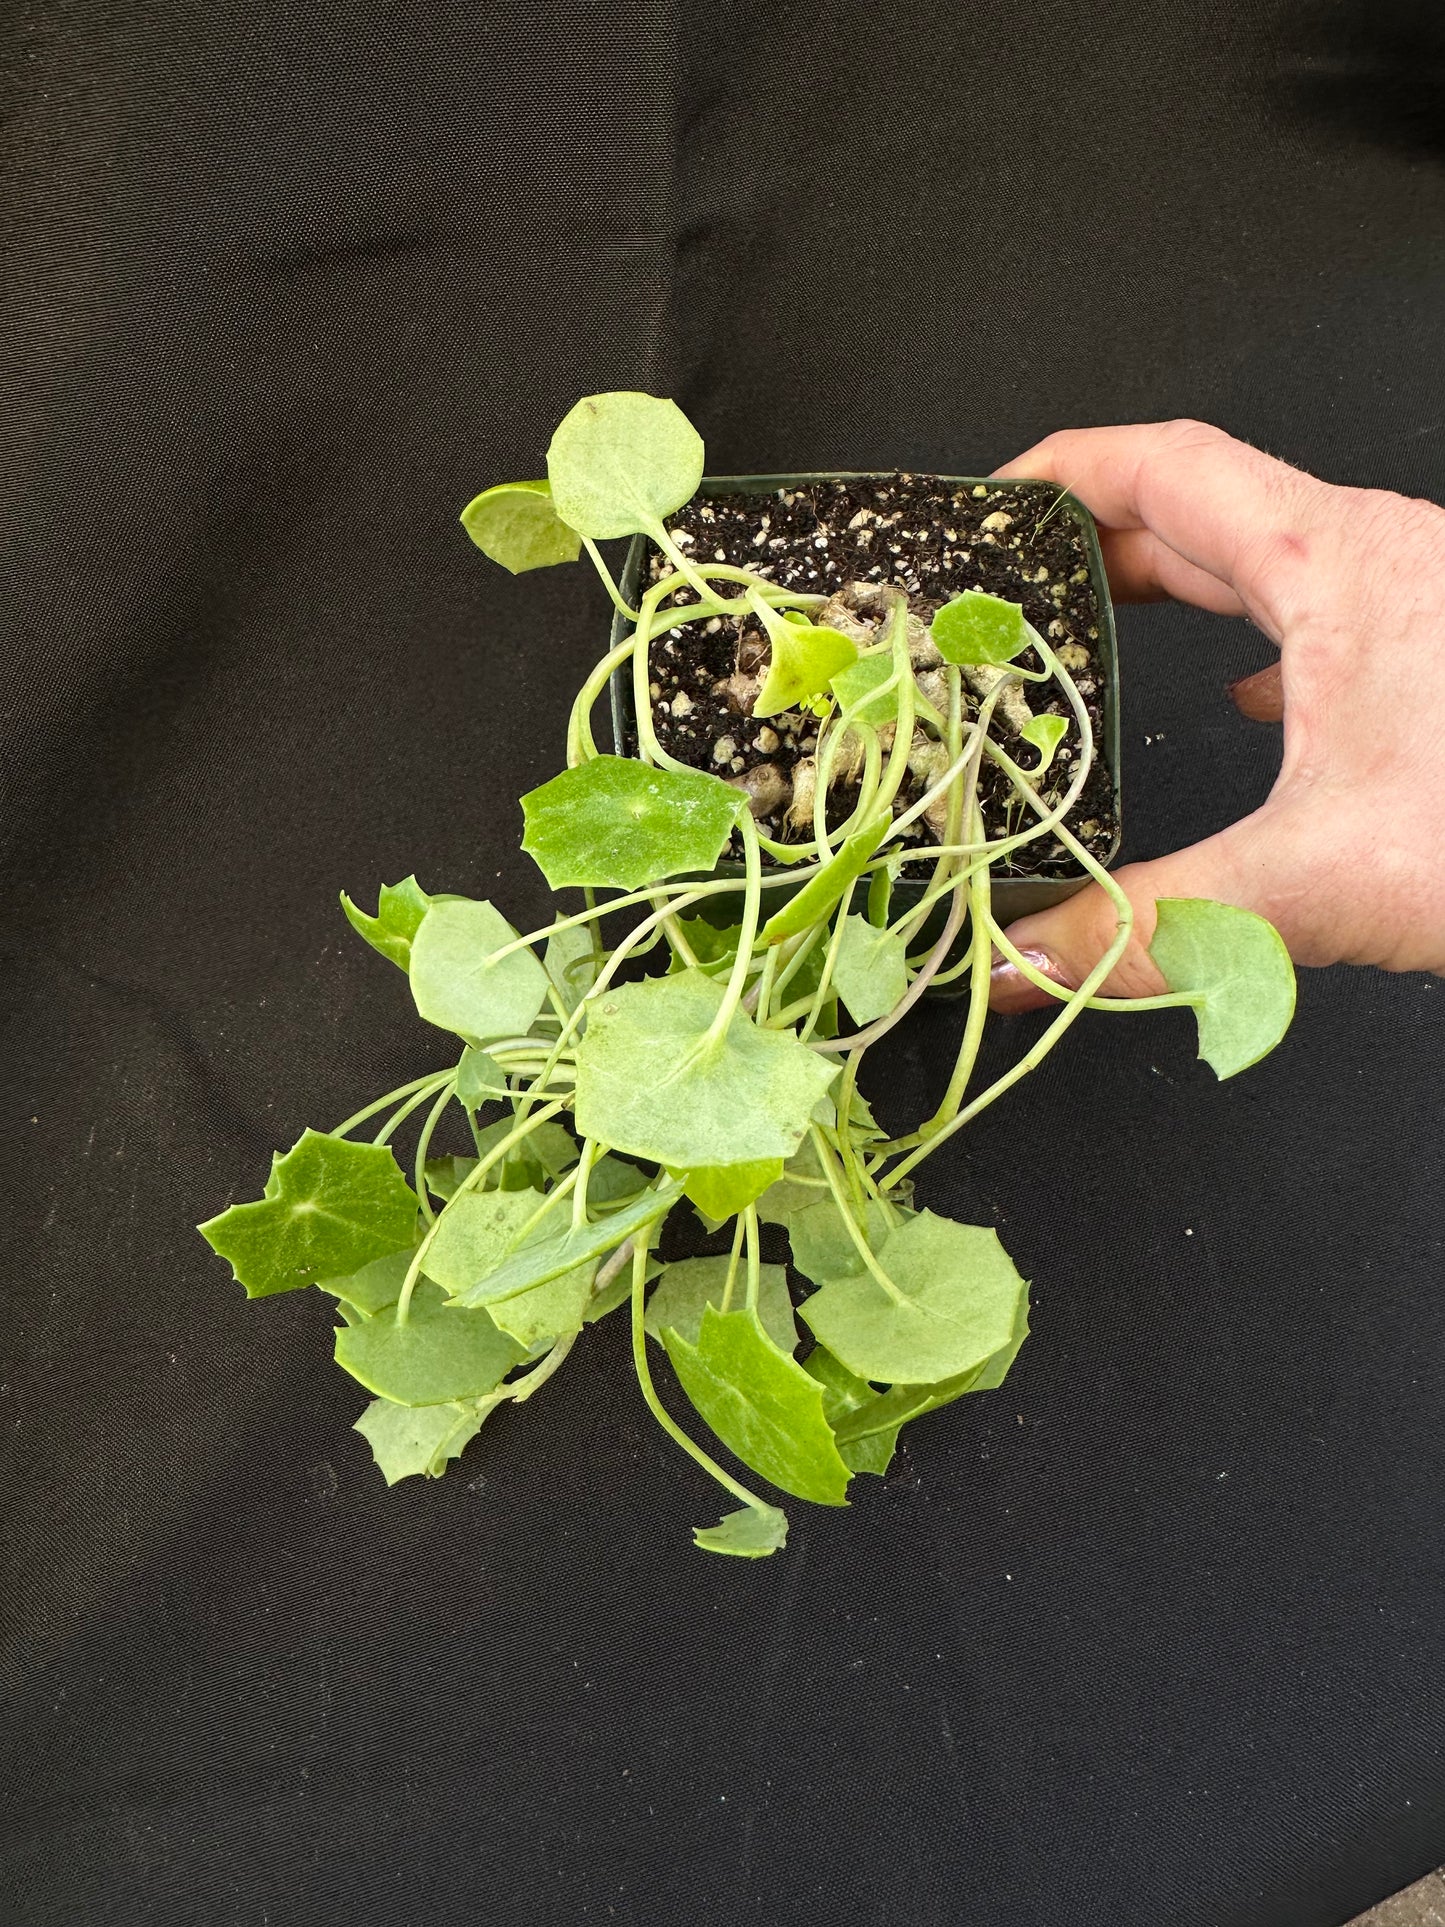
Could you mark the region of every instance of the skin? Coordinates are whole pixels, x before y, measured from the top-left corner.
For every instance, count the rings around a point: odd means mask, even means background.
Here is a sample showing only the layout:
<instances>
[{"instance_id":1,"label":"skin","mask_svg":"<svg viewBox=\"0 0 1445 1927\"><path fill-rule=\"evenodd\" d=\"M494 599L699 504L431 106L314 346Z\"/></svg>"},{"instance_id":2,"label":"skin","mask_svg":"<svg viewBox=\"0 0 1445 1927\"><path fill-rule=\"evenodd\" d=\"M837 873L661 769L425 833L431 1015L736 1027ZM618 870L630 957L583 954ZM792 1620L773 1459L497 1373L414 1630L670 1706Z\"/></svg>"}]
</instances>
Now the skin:
<instances>
[{"instance_id":1,"label":"skin","mask_svg":"<svg viewBox=\"0 0 1445 1927\"><path fill-rule=\"evenodd\" d=\"M1445 971L1445 509L1425 501L1323 483L1201 422L1178 422L1054 433L998 473L1051 480L1074 491L1098 520L1113 594L1121 601L1175 599L1224 615L1247 617L1279 647L1280 663L1230 686L1229 694L1245 717L1284 729L1283 769L1263 807L1191 848L1116 873L1137 911L1133 940L1104 991L1117 996L1153 995L1165 987L1147 953L1158 897L1200 896L1254 910L1276 924L1297 964L1372 964L1391 971ZM1069 902L1011 925L1012 940L1057 981L1075 987L1103 953L1117 925L1103 891L1092 885ZM1001 961L993 972L991 1006L1012 1013L1052 1001Z\"/></svg>"}]
</instances>

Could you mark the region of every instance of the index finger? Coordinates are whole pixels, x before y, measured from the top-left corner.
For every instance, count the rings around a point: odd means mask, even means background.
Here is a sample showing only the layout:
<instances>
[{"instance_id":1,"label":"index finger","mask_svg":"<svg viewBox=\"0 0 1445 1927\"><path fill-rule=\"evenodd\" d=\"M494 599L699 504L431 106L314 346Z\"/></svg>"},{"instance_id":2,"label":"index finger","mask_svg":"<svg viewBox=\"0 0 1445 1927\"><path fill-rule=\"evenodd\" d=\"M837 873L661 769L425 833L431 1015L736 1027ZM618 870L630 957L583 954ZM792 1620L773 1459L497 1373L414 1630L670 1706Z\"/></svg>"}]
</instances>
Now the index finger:
<instances>
[{"instance_id":1,"label":"index finger","mask_svg":"<svg viewBox=\"0 0 1445 1927\"><path fill-rule=\"evenodd\" d=\"M1122 565L1121 593L1175 593L1209 607L1238 607L1276 640L1304 602L1318 596L1320 564L1331 559L1335 546L1335 490L1207 424L1175 422L1057 432L996 472L1053 481L1077 494L1098 520L1106 547Z\"/></svg>"}]
</instances>

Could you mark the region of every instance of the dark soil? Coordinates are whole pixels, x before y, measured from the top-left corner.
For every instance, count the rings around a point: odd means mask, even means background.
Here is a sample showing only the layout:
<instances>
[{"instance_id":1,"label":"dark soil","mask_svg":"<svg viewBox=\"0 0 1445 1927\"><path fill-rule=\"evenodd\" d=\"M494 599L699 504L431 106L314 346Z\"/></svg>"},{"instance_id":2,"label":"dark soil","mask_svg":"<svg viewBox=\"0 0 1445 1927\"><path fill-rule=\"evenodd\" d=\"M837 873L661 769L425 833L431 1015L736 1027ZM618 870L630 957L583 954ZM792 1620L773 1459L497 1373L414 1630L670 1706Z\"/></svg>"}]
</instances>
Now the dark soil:
<instances>
[{"instance_id":1,"label":"dark soil","mask_svg":"<svg viewBox=\"0 0 1445 1927\"><path fill-rule=\"evenodd\" d=\"M983 485L961 490L927 476L901 475L819 483L763 495L697 497L668 521L675 540L699 561L726 561L807 593L832 594L848 583L894 584L908 592L911 610L927 621L940 605L966 589L981 589L1022 604L1027 619L1060 651L1089 709L1099 755L1070 825L1093 853L1106 856L1115 837L1111 779L1102 757L1104 669L1098 654L1099 612L1081 530L1047 485ZM785 791L796 764L816 747L816 718L795 710L759 723L738 706L736 673L767 661L762 631L717 617L708 624L682 624L656 637L649 652L655 728L660 744L681 762ZM1025 685L1032 711L1068 716L1071 727L1049 772L1044 795L1052 802L1068 787L1078 734L1056 685ZM1002 773L986 762L979 787L986 828L995 838L1023 825L1022 809ZM1011 874L1066 874L1076 866L1057 840L1025 845ZM996 713L991 730L1025 769L1039 760ZM759 816L764 833L787 841L786 801ZM853 807L849 789L835 784L829 820L839 822ZM651 578L671 572L671 565L653 553ZM920 793L912 780L900 797L900 809ZM1026 668L1042 667L1032 649L1020 660ZM965 689L966 710L973 714L977 700Z\"/></svg>"}]
</instances>

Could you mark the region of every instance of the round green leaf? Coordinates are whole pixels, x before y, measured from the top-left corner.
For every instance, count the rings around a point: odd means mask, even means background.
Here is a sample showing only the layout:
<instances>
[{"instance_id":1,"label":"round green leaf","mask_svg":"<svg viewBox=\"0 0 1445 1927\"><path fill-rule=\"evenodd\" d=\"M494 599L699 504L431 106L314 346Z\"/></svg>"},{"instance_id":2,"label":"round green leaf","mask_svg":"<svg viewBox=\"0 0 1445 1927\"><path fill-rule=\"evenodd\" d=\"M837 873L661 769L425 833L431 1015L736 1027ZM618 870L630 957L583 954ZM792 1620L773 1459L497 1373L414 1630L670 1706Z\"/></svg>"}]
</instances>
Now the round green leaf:
<instances>
[{"instance_id":1,"label":"round green leaf","mask_svg":"<svg viewBox=\"0 0 1445 1927\"><path fill-rule=\"evenodd\" d=\"M335 1361L372 1392L401 1405L423 1406L476 1397L493 1390L508 1371L525 1357L524 1348L500 1331L486 1310L463 1311L450 1304L440 1288L422 1280L415 1290L406 1325L397 1324L395 1309L388 1308L361 1322L336 1331Z\"/></svg>"},{"instance_id":2,"label":"round green leaf","mask_svg":"<svg viewBox=\"0 0 1445 1927\"><path fill-rule=\"evenodd\" d=\"M804 1303L800 1313L821 1344L861 1379L892 1384L930 1384L964 1373L1010 1344L1015 1333L1019 1299L1027 1289L992 1229L962 1225L925 1210L886 1237L876 1251L880 1265L905 1296L895 1301L866 1270L832 1280Z\"/></svg>"},{"instance_id":3,"label":"round green leaf","mask_svg":"<svg viewBox=\"0 0 1445 1927\"><path fill-rule=\"evenodd\" d=\"M515 575L536 568L577 560L581 550L581 537L558 517L553 504L550 485L546 480L500 484L479 494L464 508L460 519L469 536L485 554Z\"/></svg>"},{"instance_id":4,"label":"round green leaf","mask_svg":"<svg viewBox=\"0 0 1445 1927\"><path fill-rule=\"evenodd\" d=\"M1282 1040L1294 1013L1296 990L1293 965L1279 933L1263 917L1233 906L1200 899L1160 899L1155 934L1149 948L1171 991L1194 993L1200 1055L1222 1080L1257 1062Z\"/></svg>"},{"instance_id":5,"label":"round green leaf","mask_svg":"<svg viewBox=\"0 0 1445 1927\"><path fill-rule=\"evenodd\" d=\"M578 1130L622 1152L682 1170L790 1157L806 1131L813 1107L827 1092L837 1071L788 1032L760 1029L740 1010L720 1039L705 1043L705 1036L725 997L724 987L697 970L613 989L590 1005L590 1024L577 1049L575 1116Z\"/></svg>"},{"instance_id":6,"label":"round green leaf","mask_svg":"<svg viewBox=\"0 0 1445 1927\"><path fill-rule=\"evenodd\" d=\"M1029 645L1030 637L1021 606L981 591L966 591L937 611L929 631L935 645L946 661L958 665L1002 664L1011 661Z\"/></svg>"},{"instance_id":7,"label":"round green leaf","mask_svg":"<svg viewBox=\"0 0 1445 1927\"><path fill-rule=\"evenodd\" d=\"M559 425L547 453L554 510L569 527L594 540L650 532L694 495L703 475L704 447L701 439L674 402L626 390L581 399Z\"/></svg>"},{"instance_id":8,"label":"round green leaf","mask_svg":"<svg viewBox=\"0 0 1445 1927\"><path fill-rule=\"evenodd\" d=\"M517 951L491 966L487 960L491 954L513 940L518 934L490 902L457 899L432 902L411 943L410 984L421 1017L474 1043L526 1034L546 999L548 981L544 968L530 948Z\"/></svg>"},{"instance_id":9,"label":"round green leaf","mask_svg":"<svg viewBox=\"0 0 1445 1927\"><path fill-rule=\"evenodd\" d=\"M657 769L634 759L604 755L564 772L521 799L526 826L522 848L534 858L551 888L612 887L630 890L686 872L711 870L747 805L746 794L706 772Z\"/></svg>"}]
</instances>

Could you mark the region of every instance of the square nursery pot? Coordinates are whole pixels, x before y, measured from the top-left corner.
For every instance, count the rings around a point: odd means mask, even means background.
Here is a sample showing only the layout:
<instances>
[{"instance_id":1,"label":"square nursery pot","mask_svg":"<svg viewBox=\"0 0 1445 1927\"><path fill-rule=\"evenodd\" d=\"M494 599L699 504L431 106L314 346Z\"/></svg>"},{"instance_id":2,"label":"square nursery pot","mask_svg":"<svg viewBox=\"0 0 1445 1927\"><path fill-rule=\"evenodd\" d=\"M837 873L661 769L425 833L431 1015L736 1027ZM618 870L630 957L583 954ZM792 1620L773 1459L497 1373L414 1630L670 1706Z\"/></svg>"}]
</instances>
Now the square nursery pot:
<instances>
[{"instance_id":1,"label":"square nursery pot","mask_svg":"<svg viewBox=\"0 0 1445 1927\"><path fill-rule=\"evenodd\" d=\"M819 543L805 525L818 506L852 506L832 484L862 491L919 487L946 493L971 517L971 530L950 550L942 527L928 536L939 553L921 593L981 588L1025 603L1026 614L1047 634L1046 616L1056 607L1093 658L1087 669L1095 684L1097 751L1105 773L1092 796L1102 823L1094 847L1106 866L1117 856L1121 830L1118 663L1114 618L1097 531L1085 506L1050 482L843 472L705 478L693 500L669 520L674 529L693 524L707 535L708 546L691 548L701 561L715 559L714 529L707 527L707 504L720 498L735 498L730 508L719 507L726 562L745 567L780 558L762 521L775 515L792 525L782 543L782 555L795 556L805 547L827 550L813 579L798 585L825 593L853 575L910 586L913 554L893 555L887 540L863 553L838 546L855 542L852 519ZM1088 879L1066 854L1028 875L995 870L991 886L998 916L1005 923L1057 903L1080 890ZM980 509L999 496L1039 503L1036 521L1015 516L1023 546L1015 550L1011 534L994 535L978 561L957 559L966 540L972 556L983 541ZM1072 525L1075 566L1066 583L1044 582L1037 573L1045 564L1030 552L1045 526L1061 517ZM616 753L635 754L632 677L621 672L612 677L611 706ZM649 577L652 542L640 534L630 543L620 584L624 599L635 607ZM900 912L919 900L926 886L923 879L904 877L894 886L894 904ZM722 895L705 906L710 921L736 921L738 903ZM631 627L620 612L614 617L611 647L622 641ZM741 863L722 863L716 875L743 877ZM1057 560L1061 530L1045 541ZM959 520L939 504L936 521ZM873 539L884 532L875 511ZM785 898L782 891L769 894L774 907ZM942 927L941 905L929 928ZM1052 603L1061 586L1067 601ZM949 555L956 560L940 574Z\"/></svg>"}]
</instances>

